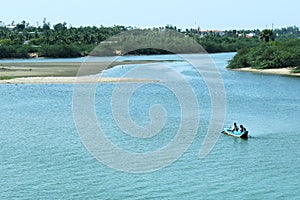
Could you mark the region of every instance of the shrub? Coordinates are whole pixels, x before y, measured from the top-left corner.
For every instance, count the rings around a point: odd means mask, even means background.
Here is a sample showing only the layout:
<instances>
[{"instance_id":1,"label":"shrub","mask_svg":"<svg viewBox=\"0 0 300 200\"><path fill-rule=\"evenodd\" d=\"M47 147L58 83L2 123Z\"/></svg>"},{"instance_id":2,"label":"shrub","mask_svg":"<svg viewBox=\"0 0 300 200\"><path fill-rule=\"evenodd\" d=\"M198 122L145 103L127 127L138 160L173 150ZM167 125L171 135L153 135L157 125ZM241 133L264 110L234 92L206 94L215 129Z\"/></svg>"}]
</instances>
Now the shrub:
<instances>
[{"instance_id":1,"label":"shrub","mask_svg":"<svg viewBox=\"0 0 300 200\"><path fill-rule=\"evenodd\" d=\"M39 56L45 57L60 58L79 57L81 56L81 52L79 48L77 46L73 45L43 45L39 50Z\"/></svg>"},{"instance_id":2,"label":"shrub","mask_svg":"<svg viewBox=\"0 0 300 200\"><path fill-rule=\"evenodd\" d=\"M277 68L290 67L295 67L300 66L300 39L293 40L277 42L262 43L255 47L243 49L238 52L229 63L228 68L238 68L249 67L259 69Z\"/></svg>"}]
</instances>

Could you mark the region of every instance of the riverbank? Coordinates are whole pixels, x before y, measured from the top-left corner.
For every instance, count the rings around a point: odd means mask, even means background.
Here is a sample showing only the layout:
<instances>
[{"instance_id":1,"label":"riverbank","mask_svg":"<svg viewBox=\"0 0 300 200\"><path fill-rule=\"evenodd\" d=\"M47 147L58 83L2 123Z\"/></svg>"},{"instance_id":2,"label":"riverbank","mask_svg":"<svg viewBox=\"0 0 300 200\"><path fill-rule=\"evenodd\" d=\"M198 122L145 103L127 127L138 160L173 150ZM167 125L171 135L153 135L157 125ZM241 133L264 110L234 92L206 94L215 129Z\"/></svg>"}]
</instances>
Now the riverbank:
<instances>
[{"instance_id":1,"label":"riverbank","mask_svg":"<svg viewBox=\"0 0 300 200\"><path fill-rule=\"evenodd\" d=\"M268 69L255 69L247 67L248 68L244 68L228 69L230 70L244 72L250 72L264 74L269 74L280 75L284 75L291 76L300 77L300 73L293 73L294 68L284 68Z\"/></svg>"},{"instance_id":2,"label":"riverbank","mask_svg":"<svg viewBox=\"0 0 300 200\"><path fill-rule=\"evenodd\" d=\"M163 62L161 61L133 61L111 62L102 62L88 62L84 63L78 62L39 62L7 63L0 63L0 83L66 83L85 82L89 83L104 82L121 82L152 81L154 80L133 79L124 78L107 78L91 77L90 75L100 74L103 70L119 65L138 64L142 64L158 62ZM80 75L85 77L77 78L78 71L81 67L85 68L84 72L80 71Z\"/></svg>"},{"instance_id":3,"label":"riverbank","mask_svg":"<svg viewBox=\"0 0 300 200\"><path fill-rule=\"evenodd\" d=\"M126 82L158 82L158 80L143 79L129 78L119 78L103 77L99 77L85 76L83 77L31 77L17 78L5 80L0 80L0 84L75 84L102 83L107 83Z\"/></svg>"}]
</instances>

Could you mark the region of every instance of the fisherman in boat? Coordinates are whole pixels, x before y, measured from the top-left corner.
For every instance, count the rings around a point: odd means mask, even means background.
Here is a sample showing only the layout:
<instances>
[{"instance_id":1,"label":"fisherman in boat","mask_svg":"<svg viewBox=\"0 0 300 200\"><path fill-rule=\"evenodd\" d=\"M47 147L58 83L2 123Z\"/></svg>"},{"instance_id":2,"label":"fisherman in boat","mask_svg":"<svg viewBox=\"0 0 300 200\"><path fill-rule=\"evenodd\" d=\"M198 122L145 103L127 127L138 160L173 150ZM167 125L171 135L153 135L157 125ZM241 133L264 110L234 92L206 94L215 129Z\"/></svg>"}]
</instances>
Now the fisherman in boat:
<instances>
[{"instance_id":1,"label":"fisherman in boat","mask_svg":"<svg viewBox=\"0 0 300 200\"><path fill-rule=\"evenodd\" d=\"M244 125L240 125L240 132L243 133L245 131L247 130L242 126Z\"/></svg>"},{"instance_id":2,"label":"fisherman in boat","mask_svg":"<svg viewBox=\"0 0 300 200\"><path fill-rule=\"evenodd\" d=\"M233 131L238 131L239 130L235 121L231 129Z\"/></svg>"}]
</instances>

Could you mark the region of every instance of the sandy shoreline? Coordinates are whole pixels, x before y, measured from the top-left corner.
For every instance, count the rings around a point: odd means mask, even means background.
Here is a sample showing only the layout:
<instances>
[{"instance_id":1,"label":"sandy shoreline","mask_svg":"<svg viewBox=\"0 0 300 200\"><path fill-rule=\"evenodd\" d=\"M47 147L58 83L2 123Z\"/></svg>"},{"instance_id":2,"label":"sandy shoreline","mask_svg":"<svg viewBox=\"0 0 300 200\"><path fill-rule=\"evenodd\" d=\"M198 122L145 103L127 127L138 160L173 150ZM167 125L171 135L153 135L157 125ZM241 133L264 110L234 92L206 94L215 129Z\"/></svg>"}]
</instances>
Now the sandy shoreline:
<instances>
[{"instance_id":1,"label":"sandy shoreline","mask_svg":"<svg viewBox=\"0 0 300 200\"><path fill-rule=\"evenodd\" d=\"M63 83L67 84L80 83L96 83L119 82L157 82L158 80L141 79L125 78L114 78L89 76L93 74L97 74L106 69L117 65L138 64L152 63L156 61L129 61L127 62L119 62L109 63L107 62L87 63L83 66L87 69L87 74L82 74L82 77L76 77L77 73L82 63L38 63L0 63L0 84L40 84ZM266 69L260 70L249 68L240 68L238 69L229 69L231 70L241 72L248 72L264 74L286 75L291 76L300 77L300 73L292 73L293 68Z\"/></svg>"},{"instance_id":2,"label":"sandy shoreline","mask_svg":"<svg viewBox=\"0 0 300 200\"><path fill-rule=\"evenodd\" d=\"M0 84L38 84L65 83L69 84L78 83L94 83L117 82L155 82L158 80L153 80L134 78L111 78L95 76L93 75L101 73L104 70L118 65L139 64L155 63L161 61L133 61L111 62L89 62L85 63L77 62L38 62L8 63L0 63ZM80 68L84 68L85 70L80 72L81 76L82 77L78 77L77 75Z\"/></svg>"},{"instance_id":3,"label":"sandy shoreline","mask_svg":"<svg viewBox=\"0 0 300 200\"><path fill-rule=\"evenodd\" d=\"M257 73L266 74L283 75L294 76L300 77L300 73L292 73L293 68L285 68L269 69L260 69L244 68L241 68L237 69L229 69L234 71L249 72Z\"/></svg>"},{"instance_id":4,"label":"sandy shoreline","mask_svg":"<svg viewBox=\"0 0 300 200\"><path fill-rule=\"evenodd\" d=\"M25 77L23 78L17 78L4 80L0 80L0 84L76 84L81 83L79 84L88 83L107 83L128 82L158 82L158 80L143 79L133 78L120 78L100 77Z\"/></svg>"}]
</instances>

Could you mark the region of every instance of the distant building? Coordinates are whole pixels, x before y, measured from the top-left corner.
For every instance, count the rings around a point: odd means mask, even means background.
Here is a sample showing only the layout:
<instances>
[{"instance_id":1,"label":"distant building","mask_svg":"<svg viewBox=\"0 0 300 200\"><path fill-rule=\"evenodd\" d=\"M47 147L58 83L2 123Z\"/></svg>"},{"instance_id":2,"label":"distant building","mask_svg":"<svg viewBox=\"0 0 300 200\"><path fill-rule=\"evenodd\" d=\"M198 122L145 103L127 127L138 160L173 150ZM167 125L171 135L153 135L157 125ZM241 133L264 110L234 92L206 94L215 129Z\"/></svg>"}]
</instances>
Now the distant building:
<instances>
[{"instance_id":1,"label":"distant building","mask_svg":"<svg viewBox=\"0 0 300 200\"><path fill-rule=\"evenodd\" d=\"M205 35L213 35L211 34L215 35L224 36L224 32L221 30L200 30L200 35L204 36Z\"/></svg>"},{"instance_id":2,"label":"distant building","mask_svg":"<svg viewBox=\"0 0 300 200\"><path fill-rule=\"evenodd\" d=\"M256 36L256 34L254 33L249 33L244 36L247 38L252 38Z\"/></svg>"},{"instance_id":3,"label":"distant building","mask_svg":"<svg viewBox=\"0 0 300 200\"><path fill-rule=\"evenodd\" d=\"M257 35L254 33L246 33L248 34L243 33L240 33L239 32L238 37L242 37L251 38L255 37Z\"/></svg>"},{"instance_id":4,"label":"distant building","mask_svg":"<svg viewBox=\"0 0 300 200\"><path fill-rule=\"evenodd\" d=\"M17 27L14 25L7 25L6 28L10 30L12 30Z\"/></svg>"}]
</instances>

